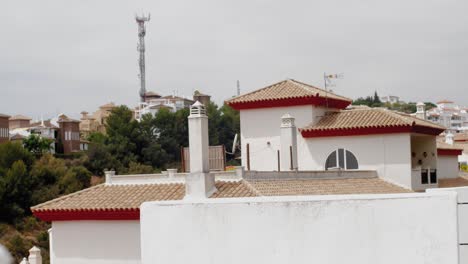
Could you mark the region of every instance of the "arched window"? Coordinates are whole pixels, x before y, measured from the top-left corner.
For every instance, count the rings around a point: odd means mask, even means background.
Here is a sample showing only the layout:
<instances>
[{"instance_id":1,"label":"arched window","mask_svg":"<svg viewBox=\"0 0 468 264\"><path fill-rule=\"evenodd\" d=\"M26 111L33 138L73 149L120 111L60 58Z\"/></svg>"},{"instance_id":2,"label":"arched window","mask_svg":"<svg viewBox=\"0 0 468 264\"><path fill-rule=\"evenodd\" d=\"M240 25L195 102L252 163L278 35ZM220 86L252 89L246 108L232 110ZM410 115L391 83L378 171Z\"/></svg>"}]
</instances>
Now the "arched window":
<instances>
[{"instance_id":1,"label":"arched window","mask_svg":"<svg viewBox=\"0 0 468 264\"><path fill-rule=\"evenodd\" d=\"M332 152L327 158L325 166L326 170L331 169L336 169L338 168L350 170L351 169L358 169L358 162L354 154L351 152L347 150L343 149L339 149L337 150Z\"/></svg>"}]
</instances>

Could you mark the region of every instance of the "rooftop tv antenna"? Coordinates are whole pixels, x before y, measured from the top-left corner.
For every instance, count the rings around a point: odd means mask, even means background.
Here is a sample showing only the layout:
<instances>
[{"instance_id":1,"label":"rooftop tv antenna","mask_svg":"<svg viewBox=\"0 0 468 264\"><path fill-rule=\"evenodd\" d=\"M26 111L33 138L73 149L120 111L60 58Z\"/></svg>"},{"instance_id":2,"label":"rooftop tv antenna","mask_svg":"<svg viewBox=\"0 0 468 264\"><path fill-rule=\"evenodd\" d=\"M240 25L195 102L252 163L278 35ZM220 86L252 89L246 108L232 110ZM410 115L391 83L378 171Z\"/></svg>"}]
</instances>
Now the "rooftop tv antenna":
<instances>
[{"instance_id":1,"label":"rooftop tv antenna","mask_svg":"<svg viewBox=\"0 0 468 264\"><path fill-rule=\"evenodd\" d=\"M332 87L334 87L337 85L332 81L335 79L343 79L344 77L344 73L332 74L327 74L325 71L324 74L324 86L326 98L326 106L328 109L328 92L332 92L332 90L328 88Z\"/></svg>"},{"instance_id":2,"label":"rooftop tv antenna","mask_svg":"<svg viewBox=\"0 0 468 264\"><path fill-rule=\"evenodd\" d=\"M237 80L237 96L240 96L240 82L241 81Z\"/></svg>"},{"instance_id":3,"label":"rooftop tv antenna","mask_svg":"<svg viewBox=\"0 0 468 264\"><path fill-rule=\"evenodd\" d=\"M236 153L236 149L239 147L238 140L238 135L236 132L233 142L232 149L231 149L232 151L231 152L225 151L227 154L234 155Z\"/></svg>"},{"instance_id":4,"label":"rooftop tv antenna","mask_svg":"<svg viewBox=\"0 0 468 264\"><path fill-rule=\"evenodd\" d=\"M140 71L139 75L140 81L140 89L139 93L140 97L140 101L143 102L145 101L146 88L145 69L145 45L144 38L146 34L146 31L145 22L148 22L150 19L150 15L149 13L147 17L143 14L142 16L135 15L135 18L138 25L138 34L139 40L137 48L137 50L139 53L139 67Z\"/></svg>"},{"instance_id":5,"label":"rooftop tv antenna","mask_svg":"<svg viewBox=\"0 0 468 264\"><path fill-rule=\"evenodd\" d=\"M329 87L333 87L337 86L333 82L334 79L343 79L344 77L344 73L334 74L330 74L324 73L324 87L326 91L329 91Z\"/></svg>"}]
</instances>

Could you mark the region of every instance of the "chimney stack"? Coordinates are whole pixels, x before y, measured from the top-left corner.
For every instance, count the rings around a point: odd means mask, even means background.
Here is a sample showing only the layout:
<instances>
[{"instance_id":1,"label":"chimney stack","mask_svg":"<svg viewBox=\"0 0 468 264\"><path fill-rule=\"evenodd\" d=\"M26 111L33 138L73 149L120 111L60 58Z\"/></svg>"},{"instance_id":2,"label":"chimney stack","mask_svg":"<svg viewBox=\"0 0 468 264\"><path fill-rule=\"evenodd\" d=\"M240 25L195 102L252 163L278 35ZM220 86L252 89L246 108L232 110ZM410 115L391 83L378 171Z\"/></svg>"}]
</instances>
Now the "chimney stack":
<instances>
[{"instance_id":1,"label":"chimney stack","mask_svg":"<svg viewBox=\"0 0 468 264\"><path fill-rule=\"evenodd\" d=\"M450 131L446 133L445 138L445 143L452 145L454 144L454 136Z\"/></svg>"},{"instance_id":2,"label":"chimney stack","mask_svg":"<svg viewBox=\"0 0 468 264\"><path fill-rule=\"evenodd\" d=\"M426 118L425 104L422 102L418 102L416 106L417 107L416 116L417 118L425 120Z\"/></svg>"},{"instance_id":3,"label":"chimney stack","mask_svg":"<svg viewBox=\"0 0 468 264\"><path fill-rule=\"evenodd\" d=\"M297 156L297 130L295 124L295 118L288 114L284 114L281 119L280 146L281 147L280 152L280 166L282 171L292 171L298 169Z\"/></svg>"},{"instance_id":4,"label":"chimney stack","mask_svg":"<svg viewBox=\"0 0 468 264\"><path fill-rule=\"evenodd\" d=\"M38 247L34 246L29 250L29 255L28 260L30 264L42 264L42 260L41 251Z\"/></svg>"},{"instance_id":5,"label":"chimney stack","mask_svg":"<svg viewBox=\"0 0 468 264\"><path fill-rule=\"evenodd\" d=\"M204 105L197 101L191 107L188 119L189 131L189 142L190 164L190 172L186 179L186 190L185 199L201 199L208 198L216 191L214 175L211 175L209 171L209 148L208 125L208 117L206 114L206 110Z\"/></svg>"}]
</instances>

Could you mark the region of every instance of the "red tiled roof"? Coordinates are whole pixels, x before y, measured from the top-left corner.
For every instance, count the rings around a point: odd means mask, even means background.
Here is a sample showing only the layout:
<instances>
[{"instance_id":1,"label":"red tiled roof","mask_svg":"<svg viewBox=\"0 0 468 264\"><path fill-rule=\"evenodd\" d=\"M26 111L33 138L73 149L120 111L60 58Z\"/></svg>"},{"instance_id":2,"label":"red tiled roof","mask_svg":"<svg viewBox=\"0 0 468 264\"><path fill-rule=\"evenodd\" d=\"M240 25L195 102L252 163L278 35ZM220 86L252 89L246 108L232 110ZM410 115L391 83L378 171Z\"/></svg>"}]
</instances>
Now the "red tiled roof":
<instances>
[{"instance_id":1,"label":"red tiled roof","mask_svg":"<svg viewBox=\"0 0 468 264\"><path fill-rule=\"evenodd\" d=\"M437 135L443 132L445 128L437 124L405 114L384 109L377 108L345 110L329 113L317 123L305 127L300 130L304 137L340 136L353 135L376 134L411 132Z\"/></svg>"},{"instance_id":2,"label":"red tiled roof","mask_svg":"<svg viewBox=\"0 0 468 264\"><path fill-rule=\"evenodd\" d=\"M28 117L23 115L15 115L9 118L11 119L8 120L30 120L32 119Z\"/></svg>"},{"instance_id":3,"label":"red tiled roof","mask_svg":"<svg viewBox=\"0 0 468 264\"><path fill-rule=\"evenodd\" d=\"M169 183L167 184L112 185L102 184L37 205L31 208L34 215L46 221L71 220L139 220L139 207L145 201L182 200L185 194L185 185L181 183ZM216 181L217 190L210 198L225 198L283 195L312 195L335 194L358 194L411 192L408 190L394 185L377 178L357 178L355 179L309 179L255 180L251 179L238 181Z\"/></svg>"},{"instance_id":4,"label":"red tiled roof","mask_svg":"<svg viewBox=\"0 0 468 264\"><path fill-rule=\"evenodd\" d=\"M351 103L351 99L344 97L308 84L303 83L292 79L289 79L273 84L261 89L227 100L226 103L236 109L262 108L269 107L289 106L296 105L327 105L332 108L336 108L343 109Z\"/></svg>"}]
</instances>

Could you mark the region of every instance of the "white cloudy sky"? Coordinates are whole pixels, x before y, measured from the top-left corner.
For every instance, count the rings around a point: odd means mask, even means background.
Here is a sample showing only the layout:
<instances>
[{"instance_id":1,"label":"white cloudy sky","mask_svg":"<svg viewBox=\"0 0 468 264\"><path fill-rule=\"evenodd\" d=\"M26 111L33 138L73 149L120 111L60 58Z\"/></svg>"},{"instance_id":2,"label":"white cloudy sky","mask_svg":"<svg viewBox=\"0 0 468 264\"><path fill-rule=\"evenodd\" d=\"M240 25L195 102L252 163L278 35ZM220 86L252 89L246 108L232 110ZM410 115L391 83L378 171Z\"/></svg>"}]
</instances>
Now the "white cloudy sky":
<instances>
[{"instance_id":1,"label":"white cloudy sky","mask_svg":"<svg viewBox=\"0 0 468 264\"><path fill-rule=\"evenodd\" d=\"M218 104L236 93L236 79L240 80L243 93L286 78L293 78L319 86L323 86L323 72L343 72L345 76L334 89L337 93L354 98L371 94L375 89L382 95L390 94L399 95L405 100L437 100L447 98L468 105L467 79L468 69L468 0L288 0L253 0L89 1L8 1L2 0L0 10L0 113L50 116L62 112L75 116L82 110L93 111L98 106L110 101L122 104L135 105L138 100L137 28L134 18L135 12L151 12L151 20L147 27L147 88L163 94L170 94L176 89L180 95L190 95L195 88L212 95Z\"/></svg>"}]
</instances>

